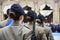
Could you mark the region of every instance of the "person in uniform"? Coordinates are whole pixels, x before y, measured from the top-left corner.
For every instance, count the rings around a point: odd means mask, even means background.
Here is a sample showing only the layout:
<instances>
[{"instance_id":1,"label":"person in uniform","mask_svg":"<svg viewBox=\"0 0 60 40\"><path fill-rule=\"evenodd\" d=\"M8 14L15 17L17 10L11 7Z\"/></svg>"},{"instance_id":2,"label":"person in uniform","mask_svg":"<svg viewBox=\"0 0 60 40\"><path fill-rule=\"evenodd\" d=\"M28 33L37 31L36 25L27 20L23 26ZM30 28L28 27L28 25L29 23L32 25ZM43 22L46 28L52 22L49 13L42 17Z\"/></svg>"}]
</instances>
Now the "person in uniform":
<instances>
[{"instance_id":1,"label":"person in uniform","mask_svg":"<svg viewBox=\"0 0 60 40\"><path fill-rule=\"evenodd\" d=\"M12 23L13 24L8 27L4 27L0 29L0 40L23 40L23 30L22 30L24 26L23 25L24 15L24 11L22 7L18 4L14 4L11 6L11 10L10 14L11 12L10 17L11 18L15 21Z\"/></svg>"},{"instance_id":2,"label":"person in uniform","mask_svg":"<svg viewBox=\"0 0 60 40\"><path fill-rule=\"evenodd\" d=\"M26 17L27 12L32 9L32 8L27 5L24 7L23 8L25 13L24 18L24 23L26 23L27 22Z\"/></svg>"},{"instance_id":3,"label":"person in uniform","mask_svg":"<svg viewBox=\"0 0 60 40\"><path fill-rule=\"evenodd\" d=\"M0 23L0 27L2 28L7 26L11 24L12 24L13 20L14 19L10 18L10 9L7 9L7 14L5 15L9 16L4 20L1 22Z\"/></svg>"},{"instance_id":4,"label":"person in uniform","mask_svg":"<svg viewBox=\"0 0 60 40\"><path fill-rule=\"evenodd\" d=\"M50 27L47 27L43 25L44 20L44 16L40 14L39 14L36 20L36 22L39 27L43 27L45 29L45 33L47 38L47 40L54 40L51 29Z\"/></svg>"},{"instance_id":5,"label":"person in uniform","mask_svg":"<svg viewBox=\"0 0 60 40\"><path fill-rule=\"evenodd\" d=\"M36 20L36 15L35 15L36 13L33 11L32 10L29 10L27 14L26 18L28 20L27 23L25 25L28 29L33 30L33 21L34 21L34 16ZM37 40L47 40L45 33L44 28L41 27L38 27L35 25L35 35L36 35ZM25 36L27 35L27 37L25 39L28 39L30 37L30 38L33 37L31 36L32 33L31 32L26 34ZM30 36L28 37L28 36ZM31 34L30 33L31 33ZM31 40L31 39L30 39Z\"/></svg>"}]
</instances>

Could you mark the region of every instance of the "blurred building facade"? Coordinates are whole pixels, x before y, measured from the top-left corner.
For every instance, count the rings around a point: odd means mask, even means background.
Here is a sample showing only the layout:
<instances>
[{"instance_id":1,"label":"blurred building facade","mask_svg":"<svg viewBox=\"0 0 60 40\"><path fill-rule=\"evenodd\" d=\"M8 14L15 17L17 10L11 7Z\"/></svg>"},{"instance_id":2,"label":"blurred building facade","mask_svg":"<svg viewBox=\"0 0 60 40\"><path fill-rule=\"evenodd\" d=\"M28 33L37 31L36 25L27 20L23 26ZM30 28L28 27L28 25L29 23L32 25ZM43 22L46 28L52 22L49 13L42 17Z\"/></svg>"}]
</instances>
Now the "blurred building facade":
<instances>
[{"instance_id":1,"label":"blurred building facade","mask_svg":"<svg viewBox=\"0 0 60 40\"><path fill-rule=\"evenodd\" d=\"M1 0L0 3L0 20L1 22L4 18L3 15L3 11L2 11L5 6L15 3L18 3L23 7L27 5L31 7L32 9L32 10L36 11L37 15L40 13L40 6L44 4L50 4L53 9L53 15L52 13L53 17L53 20L52 18L53 23L60 23L60 7L59 9L60 5L59 6L60 2L59 0Z\"/></svg>"}]
</instances>

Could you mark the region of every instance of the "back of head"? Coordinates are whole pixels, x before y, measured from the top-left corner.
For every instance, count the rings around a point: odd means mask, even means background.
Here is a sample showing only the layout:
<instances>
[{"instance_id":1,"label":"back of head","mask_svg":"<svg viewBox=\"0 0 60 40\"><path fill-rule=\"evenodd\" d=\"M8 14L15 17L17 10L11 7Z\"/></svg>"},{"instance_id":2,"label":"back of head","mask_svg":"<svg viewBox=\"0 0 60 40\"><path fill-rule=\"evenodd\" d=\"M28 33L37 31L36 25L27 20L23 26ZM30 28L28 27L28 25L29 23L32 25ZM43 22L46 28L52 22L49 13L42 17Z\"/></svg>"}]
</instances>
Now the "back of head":
<instances>
[{"instance_id":1,"label":"back of head","mask_svg":"<svg viewBox=\"0 0 60 40\"><path fill-rule=\"evenodd\" d=\"M31 10L31 7L30 7L26 5L23 9L28 11Z\"/></svg>"},{"instance_id":2,"label":"back of head","mask_svg":"<svg viewBox=\"0 0 60 40\"><path fill-rule=\"evenodd\" d=\"M38 20L39 18L42 24L45 19L45 17L43 15L39 14L37 18Z\"/></svg>"},{"instance_id":3,"label":"back of head","mask_svg":"<svg viewBox=\"0 0 60 40\"><path fill-rule=\"evenodd\" d=\"M7 19L9 14L10 9L7 9L7 14L4 14L4 19Z\"/></svg>"},{"instance_id":4,"label":"back of head","mask_svg":"<svg viewBox=\"0 0 60 40\"><path fill-rule=\"evenodd\" d=\"M5 21L8 17L7 14L4 14L4 19Z\"/></svg>"},{"instance_id":5,"label":"back of head","mask_svg":"<svg viewBox=\"0 0 60 40\"><path fill-rule=\"evenodd\" d=\"M22 15L24 15L24 11L22 7L18 4L13 4L11 7L11 12L15 12L12 14L10 14L14 16L12 18L15 20L19 20L19 17Z\"/></svg>"},{"instance_id":6,"label":"back of head","mask_svg":"<svg viewBox=\"0 0 60 40\"><path fill-rule=\"evenodd\" d=\"M31 21L34 21L35 20L37 16L35 12L31 10L29 10L27 14L27 16L31 17Z\"/></svg>"},{"instance_id":7,"label":"back of head","mask_svg":"<svg viewBox=\"0 0 60 40\"><path fill-rule=\"evenodd\" d=\"M9 15L10 9L7 9L7 15Z\"/></svg>"}]
</instances>

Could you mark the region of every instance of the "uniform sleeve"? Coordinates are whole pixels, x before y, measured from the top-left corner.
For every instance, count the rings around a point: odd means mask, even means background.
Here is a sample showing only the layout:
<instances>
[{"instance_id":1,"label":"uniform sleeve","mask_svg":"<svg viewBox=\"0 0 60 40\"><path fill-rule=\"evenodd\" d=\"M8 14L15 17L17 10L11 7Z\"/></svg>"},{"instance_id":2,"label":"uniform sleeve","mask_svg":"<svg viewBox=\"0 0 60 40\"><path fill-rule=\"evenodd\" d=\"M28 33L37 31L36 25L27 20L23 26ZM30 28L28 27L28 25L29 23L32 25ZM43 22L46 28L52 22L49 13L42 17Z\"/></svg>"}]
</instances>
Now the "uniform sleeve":
<instances>
[{"instance_id":1,"label":"uniform sleeve","mask_svg":"<svg viewBox=\"0 0 60 40\"><path fill-rule=\"evenodd\" d=\"M31 40L32 32L31 30L29 33L24 34L24 38L23 36L24 40Z\"/></svg>"},{"instance_id":2,"label":"uniform sleeve","mask_svg":"<svg viewBox=\"0 0 60 40\"><path fill-rule=\"evenodd\" d=\"M51 29L49 29L49 38L50 40L54 40L54 37L53 37Z\"/></svg>"},{"instance_id":3,"label":"uniform sleeve","mask_svg":"<svg viewBox=\"0 0 60 40\"><path fill-rule=\"evenodd\" d=\"M41 29L39 31L38 29L37 39L40 40L47 40L46 33L45 35L44 29L39 28Z\"/></svg>"},{"instance_id":4,"label":"uniform sleeve","mask_svg":"<svg viewBox=\"0 0 60 40\"><path fill-rule=\"evenodd\" d=\"M46 34L44 33L43 32L42 39L43 40L47 40Z\"/></svg>"},{"instance_id":5,"label":"uniform sleeve","mask_svg":"<svg viewBox=\"0 0 60 40\"><path fill-rule=\"evenodd\" d=\"M0 31L0 40L1 40L1 37L2 33L0 29Z\"/></svg>"},{"instance_id":6,"label":"uniform sleeve","mask_svg":"<svg viewBox=\"0 0 60 40\"><path fill-rule=\"evenodd\" d=\"M0 27L0 40L1 40L5 39L3 37L2 29Z\"/></svg>"},{"instance_id":7,"label":"uniform sleeve","mask_svg":"<svg viewBox=\"0 0 60 40\"><path fill-rule=\"evenodd\" d=\"M4 27L6 25L7 21L8 20L3 20L5 21L0 22L0 28Z\"/></svg>"}]
</instances>

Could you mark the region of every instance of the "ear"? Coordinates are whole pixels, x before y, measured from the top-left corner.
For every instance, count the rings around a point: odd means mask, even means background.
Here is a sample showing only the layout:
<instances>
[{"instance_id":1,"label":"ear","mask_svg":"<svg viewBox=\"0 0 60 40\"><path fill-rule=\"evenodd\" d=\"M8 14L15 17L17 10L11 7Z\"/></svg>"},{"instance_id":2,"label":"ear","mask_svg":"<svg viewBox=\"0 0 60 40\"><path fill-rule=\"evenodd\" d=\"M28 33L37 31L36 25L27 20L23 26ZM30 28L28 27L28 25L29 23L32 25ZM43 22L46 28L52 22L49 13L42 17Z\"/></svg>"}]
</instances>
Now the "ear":
<instances>
[{"instance_id":1,"label":"ear","mask_svg":"<svg viewBox=\"0 0 60 40\"><path fill-rule=\"evenodd\" d=\"M20 21L23 21L24 19L24 15L21 15L19 18Z\"/></svg>"}]
</instances>

